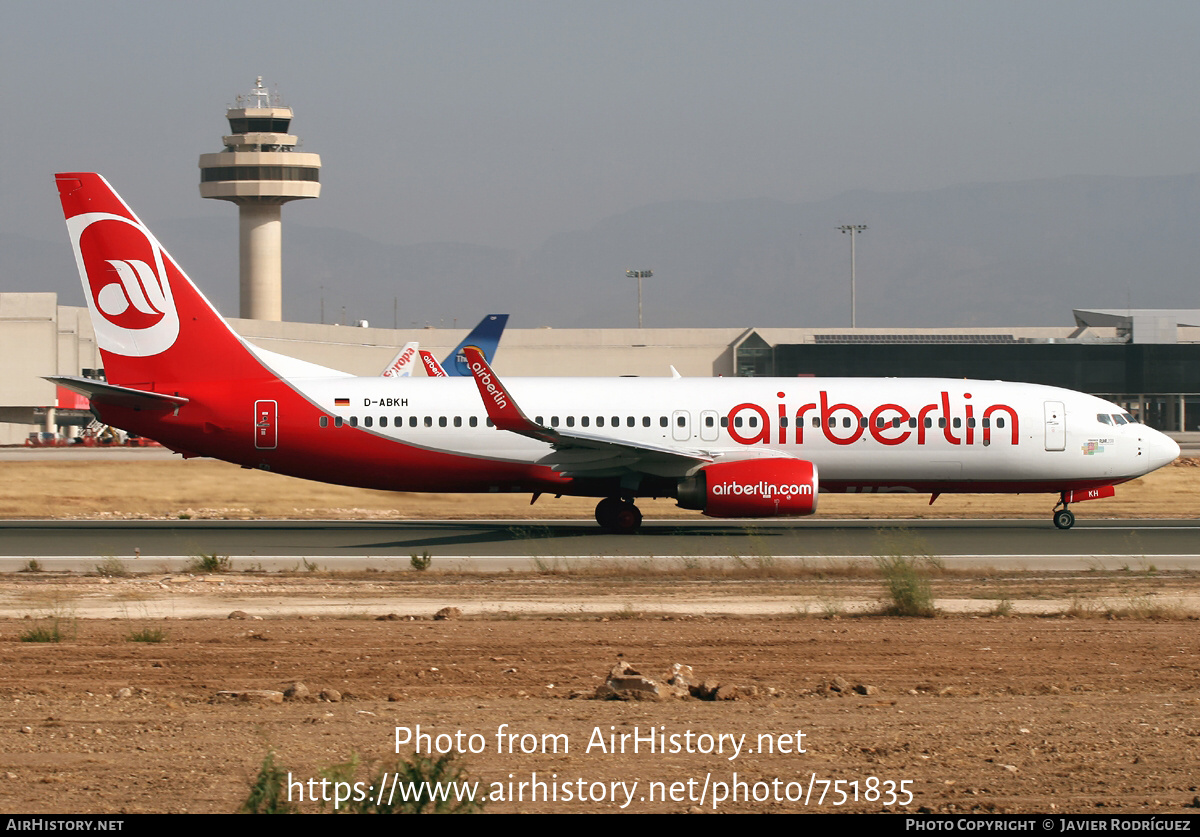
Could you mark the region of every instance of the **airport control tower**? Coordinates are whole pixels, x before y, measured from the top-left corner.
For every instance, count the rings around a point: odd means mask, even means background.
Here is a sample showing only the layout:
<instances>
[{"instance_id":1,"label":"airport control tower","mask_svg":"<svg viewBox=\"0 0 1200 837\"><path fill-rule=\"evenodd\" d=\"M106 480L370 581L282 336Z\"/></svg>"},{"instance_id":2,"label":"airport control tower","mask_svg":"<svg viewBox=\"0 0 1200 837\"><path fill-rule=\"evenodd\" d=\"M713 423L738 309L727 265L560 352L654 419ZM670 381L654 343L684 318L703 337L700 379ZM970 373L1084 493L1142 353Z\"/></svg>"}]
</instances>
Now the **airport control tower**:
<instances>
[{"instance_id":1,"label":"airport control tower","mask_svg":"<svg viewBox=\"0 0 1200 837\"><path fill-rule=\"evenodd\" d=\"M231 134L223 137L224 151L200 155L201 174L200 193L202 197L233 201L239 206L240 315L243 319L282 320L281 209L283 203L298 199L319 197L319 154L296 152L297 137L288 133L293 113L291 107L284 107L264 89L261 75L249 95L238 96L234 107L226 110Z\"/></svg>"}]
</instances>

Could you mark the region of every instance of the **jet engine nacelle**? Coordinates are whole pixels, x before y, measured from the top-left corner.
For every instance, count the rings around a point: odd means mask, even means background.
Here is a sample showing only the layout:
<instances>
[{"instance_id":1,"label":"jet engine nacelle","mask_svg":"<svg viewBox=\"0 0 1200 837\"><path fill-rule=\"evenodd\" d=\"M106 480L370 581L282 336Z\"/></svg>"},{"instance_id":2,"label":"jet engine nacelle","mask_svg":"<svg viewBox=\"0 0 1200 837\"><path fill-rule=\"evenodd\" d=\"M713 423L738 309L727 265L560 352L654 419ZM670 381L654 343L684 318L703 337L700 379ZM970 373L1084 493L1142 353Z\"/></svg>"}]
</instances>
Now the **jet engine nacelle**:
<instances>
[{"instance_id":1,"label":"jet engine nacelle","mask_svg":"<svg viewBox=\"0 0 1200 837\"><path fill-rule=\"evenodd\" d=\"M801 516L814 514L817 504L818 477L816 465L808 461L780 457L744 460L707 465L694 474L680 481L677 490L678 505L682 508L700 510L707 516L725 518L787 516Z\"/></svg>"}]
</instances>

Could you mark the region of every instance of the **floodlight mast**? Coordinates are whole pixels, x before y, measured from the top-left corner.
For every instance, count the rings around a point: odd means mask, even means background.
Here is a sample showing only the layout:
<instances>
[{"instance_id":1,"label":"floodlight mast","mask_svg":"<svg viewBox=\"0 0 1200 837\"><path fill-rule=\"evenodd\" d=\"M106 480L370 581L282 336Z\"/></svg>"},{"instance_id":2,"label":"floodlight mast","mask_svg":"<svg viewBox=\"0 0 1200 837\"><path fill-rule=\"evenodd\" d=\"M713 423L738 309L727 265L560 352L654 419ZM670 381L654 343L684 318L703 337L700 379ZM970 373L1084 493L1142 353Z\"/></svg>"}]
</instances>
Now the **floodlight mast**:
<instances>
[{"instance_id":1,"label":"floodlight mast","mask_svg":"<svg viewBox=\"0 0 1200 837\"><path fill-rule=\"evenodd\" d=\"M642 270L626 270L626 276L630 278L636 278L638 281L638 327L640 330L643 326L642 291L642 282L643 278L651 278L653 275L653 271L648 269Z\"/></svg>"},{"instance_id":2,"label":"floodlight mast","mask_svg":"<svg viewBox=\"0 0 1200 837\"><path fill-rule=\"evenodd\" d=\"M851 329L856 328L856 294L855 261L855 235L868 229L867 225L843 225L836 228L841 232L850 234L851 248Z\"/></svg>"}]
</instances>

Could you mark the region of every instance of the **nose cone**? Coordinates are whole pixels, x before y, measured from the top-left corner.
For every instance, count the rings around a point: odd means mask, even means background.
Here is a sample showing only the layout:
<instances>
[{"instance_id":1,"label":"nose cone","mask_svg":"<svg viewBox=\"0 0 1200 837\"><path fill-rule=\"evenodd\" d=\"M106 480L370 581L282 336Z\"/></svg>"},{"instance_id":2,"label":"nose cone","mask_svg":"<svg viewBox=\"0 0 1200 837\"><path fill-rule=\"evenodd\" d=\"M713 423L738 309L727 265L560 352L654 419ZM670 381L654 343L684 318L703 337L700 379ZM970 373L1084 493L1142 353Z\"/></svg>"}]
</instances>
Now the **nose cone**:
<instances>
[{"instance_id":1,"label":"nose cone","mask_svg":"<svg viewBox=\"0 0 1200 837\"><path fill-rule=\"evenodd\" d=\"M1146 451L1147 463L1153 469L1162 467L1174 461L1180 454L1180 447L1173 439L1158 431L1145 427L1146 434L1143 438Z\"/></svg>"}]
</instances>

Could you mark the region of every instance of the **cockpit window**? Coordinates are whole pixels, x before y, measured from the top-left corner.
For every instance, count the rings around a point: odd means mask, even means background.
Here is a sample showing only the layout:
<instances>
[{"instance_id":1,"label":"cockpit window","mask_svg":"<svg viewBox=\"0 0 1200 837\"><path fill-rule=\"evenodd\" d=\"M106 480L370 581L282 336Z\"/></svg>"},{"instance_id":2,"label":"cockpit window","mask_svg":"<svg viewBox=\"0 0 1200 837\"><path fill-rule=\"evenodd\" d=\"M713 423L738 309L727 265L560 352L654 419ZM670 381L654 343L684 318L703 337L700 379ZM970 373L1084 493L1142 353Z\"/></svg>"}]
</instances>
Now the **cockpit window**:
<instances>
[{"instance_id":1,"label":"cockpit window","mask_svg":"<svg viewBox=\"0 0 1200 837\"><path fill-rule=\"evenodd\" d=\"M1120 415L1125 419L1127 423L1132 424L1137 424L1138 420L1132 415L1128 413L1124 413Z\"/></svg>"},{"instance_id":2,"label":"cockpit window","mask_svg":"<svg viewBox=\"0 0 1200 837\"><path fill-rule=\"evenodd\" d=\"M1114 414L1112 417L1115 424L1119 425L1123 425L1128 423L1124 416L1121 414Z\"/></svg>"},{"instance_id":3,"label":"cockpit window","mask_svg":"<svg viewBox=\"0 0 1200 837\"><path fill-rule=\"evenodd\" d=\"M1111 425L1113 422L1111 416L1107 414L1097 414L1097 419L1101 424Z\"/></svg>"}]
</instances>

